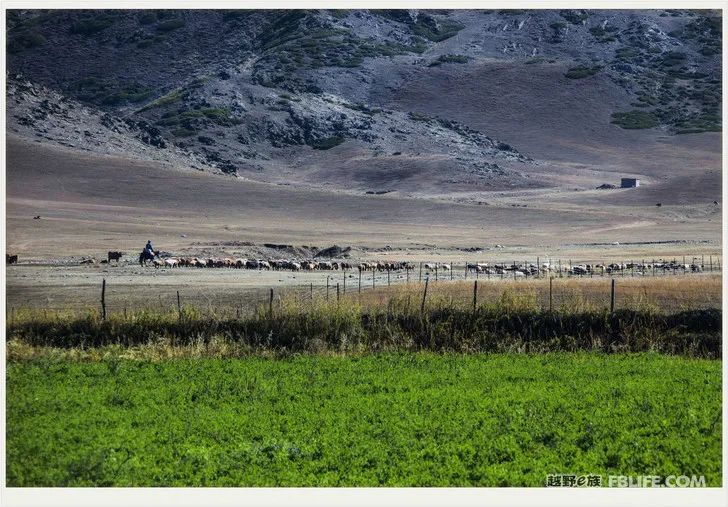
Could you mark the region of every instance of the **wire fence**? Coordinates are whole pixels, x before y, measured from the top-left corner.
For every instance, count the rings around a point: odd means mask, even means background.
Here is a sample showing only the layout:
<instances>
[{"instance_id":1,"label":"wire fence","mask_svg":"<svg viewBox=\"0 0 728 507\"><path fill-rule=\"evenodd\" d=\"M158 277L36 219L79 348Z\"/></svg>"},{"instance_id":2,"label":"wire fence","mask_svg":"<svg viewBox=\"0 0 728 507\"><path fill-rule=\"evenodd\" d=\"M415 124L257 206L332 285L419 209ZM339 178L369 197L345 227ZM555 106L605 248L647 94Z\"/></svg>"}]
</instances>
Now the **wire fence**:
<instances>
[{"instance_id":1,"label":"wire fence","mask_svg":"<svg viewBox=\"0 0 728 507\"><path fill-rule=\"evenodd\" d=\"M222 284L199 285L187 283L175 286L173 276L166 285L147 290L142 276L137 281L120 283L104 278L96 289L85 287L78 289L82 298L50 297L50 289L41 287L30 306L51 311L76 311L96 308L105 313L125 313L140 310L167 311L184 306L192 306L204 313L228 318L249 315L263 308L281 305L284 300L293 298L302 303L318 301L354 301L366 308L386 306L395 298L413 299L427 287L430 304L463 306L496 302L515 295L529 298L530 304L541 309L578 308L649 308L664 311L721 306L721 283L719 275L722 260L719 256L703 255L690 257L603 262L583 262L546 258L507 261L429 262L406 263L407 269L386 269L387 263L368 269L354 268L307 273L308 282L285 280L256 287L235 285L237 273L231 273ZM196 272L196 268L168 269L169 274L185 271ZM6 308L11 317L17 308L14 303ZM616 289L613 295L611 280L615 281Z\"/></svg>"}]
</instances>

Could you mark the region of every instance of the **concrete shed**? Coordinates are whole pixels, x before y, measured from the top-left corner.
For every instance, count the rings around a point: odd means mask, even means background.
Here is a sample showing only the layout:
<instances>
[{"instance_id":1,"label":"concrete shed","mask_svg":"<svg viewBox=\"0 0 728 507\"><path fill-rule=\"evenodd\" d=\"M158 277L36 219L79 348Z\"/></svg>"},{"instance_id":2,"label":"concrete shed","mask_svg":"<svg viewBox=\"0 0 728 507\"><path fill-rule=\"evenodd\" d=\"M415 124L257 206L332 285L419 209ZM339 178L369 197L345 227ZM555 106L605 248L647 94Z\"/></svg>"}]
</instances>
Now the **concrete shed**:
<instances>
[{"instance_id":1,"label":"concrete shed","mask_svg":"<svg viewBox=\"0 0 728 507\"><path fill-rule=\"evenodd\" d=\"M640 180L636 178L621 178L621 188L634 188L639 187L640 183Z\"/></svg>"}]
</instances>

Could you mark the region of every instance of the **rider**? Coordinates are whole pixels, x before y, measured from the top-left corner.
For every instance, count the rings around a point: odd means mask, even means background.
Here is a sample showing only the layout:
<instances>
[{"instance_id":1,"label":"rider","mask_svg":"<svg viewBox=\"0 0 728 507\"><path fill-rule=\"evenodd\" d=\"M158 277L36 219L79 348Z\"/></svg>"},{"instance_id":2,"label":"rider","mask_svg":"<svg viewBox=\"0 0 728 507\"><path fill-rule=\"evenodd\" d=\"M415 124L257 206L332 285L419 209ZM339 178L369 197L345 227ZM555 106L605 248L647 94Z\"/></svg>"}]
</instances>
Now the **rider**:
<instances>
[{"instance_id":1,"label":"rider","mask_svg":"<svg viewBox=\"0 0 728 507\"><path fill-rule=\"evenodd\" d=\"M155 253L150 239L148 241L144 249L145 254L150 258L154 258L155 257Z\"/></svg>"}]
</instances>

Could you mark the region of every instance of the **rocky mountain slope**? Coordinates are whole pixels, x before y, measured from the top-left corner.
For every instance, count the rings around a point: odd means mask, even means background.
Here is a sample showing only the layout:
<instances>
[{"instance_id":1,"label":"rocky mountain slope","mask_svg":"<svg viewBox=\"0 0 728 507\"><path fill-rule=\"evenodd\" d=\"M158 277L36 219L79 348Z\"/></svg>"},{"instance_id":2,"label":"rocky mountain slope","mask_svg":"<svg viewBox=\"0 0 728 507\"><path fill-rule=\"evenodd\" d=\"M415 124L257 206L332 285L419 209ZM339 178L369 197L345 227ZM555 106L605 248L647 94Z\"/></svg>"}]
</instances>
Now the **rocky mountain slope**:
<instances>
[{"instance_id":1,"label":"rocky mountain slope","mask_svg":"<svg viewBox=\"0 0 728 507\"><path fill-rule=\"evenodd\" d=\"M711 11L402 11L173 11L8 11L8 131L96 152L120 153L265 181L367 192L423 193L526 188L555 184L547 176L550 165L610 158L586 147L601 142L616 147L646 143L642 131L669 137L721 130L721 17Z\"/></svg>"}]
</instances>

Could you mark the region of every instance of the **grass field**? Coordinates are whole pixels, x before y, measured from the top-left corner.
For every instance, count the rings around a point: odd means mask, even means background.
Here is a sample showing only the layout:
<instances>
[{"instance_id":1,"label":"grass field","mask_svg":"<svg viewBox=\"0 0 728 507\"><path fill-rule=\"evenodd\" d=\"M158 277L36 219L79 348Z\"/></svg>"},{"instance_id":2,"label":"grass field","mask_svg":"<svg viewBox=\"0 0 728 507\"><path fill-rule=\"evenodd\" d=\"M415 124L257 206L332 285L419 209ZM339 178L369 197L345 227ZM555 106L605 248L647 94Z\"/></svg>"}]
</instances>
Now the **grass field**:
<instances>
[{"instance_id":1,"label":"grass field","mask_svg":"<svg viewBox=\"0 0 728 507\"><path fill-rule=\"evenodd\" d=\"M207 359L160 361L108 360L82 362L45 358L7 364L7 480L9 486L378 486L543 486L548 473L602 474L646 474L705 474L707 486L721 485L721 362L651 354L607 355L588 353L462 355L406 353L341 357L296 356L288 359Z\"/></svg>"},{"instance_id":2,"label":"grass field","mask_svg":"<svg viewBox=\"0 0 728 507\"><path fill-rule=\"evenodd\" d=\"M472 281L433 283L423 306L423 284L377 289L336 299L293 293L244 315L214 314L189 306L169 310L116 312L103 319L98 312L15 310L7 324L7 446L9 486L544 486L547 474L608 475L704 475L710 487L721 482L721 331L720 286L717 276L677 280L620 280L619 307L612 314L603 299L607 280L559 280L554 283L562 295L551 310L544 301L545 281L485 283L473 307Z\"/></svg>"},{"instance_id":3,"label":"grass field","mask_svg":"<svg viewBox=\"0 0 728 507\"><path fill-rule=\"evenodd\" d=\"M722 303L722 281L720 275L707 274L696 276L615 276L616 288L616 308L637 310L652 309L656 311L669 312L706 308L720 308ZM552 309L572 312L578 309L599 310L610 307L610 277L555 278L551 279ZM500 279L496 276L488 278L481 274L477 288L477 301L481 304L502 301L505 294L512 294L528 300L533 308L549 309L549 278L531 278L526 280ZM472 306L475 279L449 281L446 274L440 282L428 284L428 295L433 300L453 306ZM411 297L418 300L422 297L423 285L414 283L390 287L380 286L352 296L366 308L384 307L393 298Z\"/></svg>"}]
</instances>

